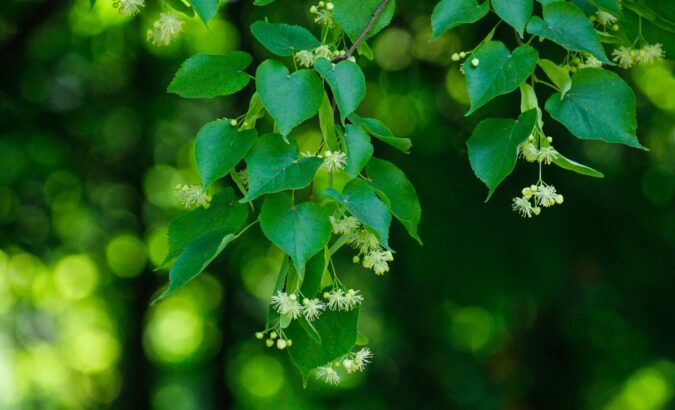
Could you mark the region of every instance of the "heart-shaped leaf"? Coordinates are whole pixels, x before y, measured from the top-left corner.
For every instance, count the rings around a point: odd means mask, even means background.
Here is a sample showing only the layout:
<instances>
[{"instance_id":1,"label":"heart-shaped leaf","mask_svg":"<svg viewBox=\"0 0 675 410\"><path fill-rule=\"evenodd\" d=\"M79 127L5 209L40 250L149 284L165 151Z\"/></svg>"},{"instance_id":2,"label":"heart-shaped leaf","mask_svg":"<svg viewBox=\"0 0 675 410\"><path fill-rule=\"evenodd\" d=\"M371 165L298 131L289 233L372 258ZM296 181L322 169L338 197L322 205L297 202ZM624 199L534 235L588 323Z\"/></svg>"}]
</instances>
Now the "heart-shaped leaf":
<instances>
[{"instance_id":1,"label":"heart-shaped leaf","mask_svg":"<svg viewBox=\"0 0 675 410\"><path fill-rule=\"evenodd\" d=\"M533 0L492 0L492 4L495 11L498 16L517 31L522 39L524 32L527 22L532 14L533 8Z\"/></svg>"},{"instance_id":2,"label":"heart-shaped leaf","mask_svg":"<svg viewBox=\"0 0 675 410\"><path fill-rule=\"evenodd\" d=\"M354 179L345 185L342 194L333 189L329 188L324 191L324 195L334 199L341 203L350 213L373 231L376 235L383 246L391 251L388 242L388 237L391 220L391 214L388 208L377 196L373 188L367 182L360 179Z\"/></svg>"},{"instance_id":3,"label":"heart-shaped leaf","mask_svg":"<svg viewBox=\"0 0 675 410\"><path fill-rule=\"evenodd\" d=\"M267 60L258 67L256 74L256 83L257 91L266 108L278 125L281 133L285 136L289 134L293 128L316 114L320 108L324 92L321 80L312 70L303 69L297 71L290 75L288 69L282 63L272 60Z\"/></svg>"},{"instance_id":4,"label":"heart-shaped leaf","mask_svg":"<svg viewBox=\"0 0 675 410\"><path fill-rule=\"evenodd\" d=\"M309 202L293 205L291 197L288 193L279 193L267 197L262 207L260 217L261 228L266 237L290 256L297 271L302 272L308 260L326 246L330 238L332 228L326 211L317 204Z\"/></svg>"},{"instance_id":5,"label":"heart-shaped leaf","mask_svg":"<svg viewBox=\"0 0 675 410\"><path fill-rule=\"evenodd\" d=\"M405 227L411 236L421 244L423 244L417 233L417 227L421 218L421 208L415 188L406 176L403 171L390 162L376 158L372 158L368 163L366 167L369 182L377 191L380 196L389 207L392 213Z\"/></svg>"},{"instance_id":6,"label":"heart-shaped leaf","mask_svg":"<svg viewBox=\"0 0 675 410\"><path fill-rule=\"evenodd\" d=\"M248 193L242 202L251 201L266 193L273 193L291 189L300 189L309 185L318 169L322 163L322 159L315 157L300 157L295 141L285 142L279 134L268 134L258 138L257 143L245 159L248 167L249 187Z\"/></svg>"},{"instance_id":7,"label":"heart-shaped leaf","mask_svg":"<svg viewBox=\"0 0 675 410\"><path fill-rule=\"evenodd\" d=\"M356 178L369 161L374 151L369 135L360 127L355 125L350 124L346 126L346 131L344 137L346 156L347 154L347 163L344 169L345 173L352 178Z\"/></svg>"},{"instance_id":8,"label":"heart-shaped leaf","mask_svg":"<svg viewBox=\"0 0 675 410\"><path fill-rule=\"evenodd\" d=\"M511 54L502 42L491 41L481 46L473 52L473 57L479 60L479 65L464 64L467 86L471 102L471 107L467 115L469 115L494 98L513 91L533 73L537 65L538 53L534 48L524 45L517 48Z\"/></svg>"},{"instance_id":9,"label":"heart-shaped leaf","mask_svg":"<svg viewBox=\"0 0 675 410\"><path fill-rule=\"evenodd\" d=\"M588 52L604 63L613 65L606 55L599 38L591 23L582 10L573 4L562 1L557 1L544 6L543 11L544 20L534 15L530 20L527 26L528 33L546 38L560 45L569 50L581 52Z\"/></svg>"},{"instance_id":10,"label":"heart-shaped leaf","mask_svg":"<svg viewBox=\"0 0 675 410\"><path fill-rule=\"evenodd\" d=\"M216 55L198 54L189 58L183 63L168 87L168 92L175 93L185 98L212 98L218 96L224 96L232 94L244 88L251 78L243 70L252 63L252 57L246 52L236 51L226 55Z\"/></svg>"},{"instance_id":11,"label":"heart-shaped leaf","mask_svg":"<svg viewBox=\"0 0 675 410\"><path fill-rule=\"evenodd\" d=\"M342 122L352 113L356 110L366 94L366 84L364 75L359 66L354 62L347 60L334 64L324 58L315 60L314 67L329 85L332 91L339 109Z\"/></svg>"},{"instance_id":12,"label":"heart-shaped leaf","mask_svg":"<svg viewBox=\"0 0 675 410\"><path fill-rule=\"evenodd\" d=\"M244 157L255 144L257 133L255 129L239 131L237 127L232 127L229 120L223 119L208 123L200 129L196 137L195 150L196 161L202 178L204 188L208 187L216 180L228 174Z\"/></svg>"},{"instance_id":13,"label":"heart-shaped leaf","mask_svg":"<svg viewBox=\"0 0 675 410\"><path fill-rule=\"evenodd\" d=\"M361 127L370 135L399 150L405 153L408 153L412 145L410 139L396 137L387 126L377 119L367 118L363 118L354 113L349 116L349 119L352 123Z\"/></svg>"},{"instance_id":14,"label":"heart-shaped leaf","mask_svg":"<svg viewBox=\"0 0 675 410\"><path fill-rule=\"evenodd\" d=\"M245 222L248 215L248 208L236 200L233 189L228 187L214 196L208 209L200 207L180 215L172 220L169 225L168 234L169 252L165 260L164 264L181 254L188 245L204 234L214 231L221 231L236 232Z\"/></svg>"},{"instance_id":15,"label":"heart-shaped leaf","mask_svg":"<svg viewBox=\"0 0 675 410\"><path fill-rule=\"evenodd\" d=\"M304 27L285 24L277 24L259 21L251 25L251 32L257 40L271 52L280 56L289 56L300 50L311 50L320 46L321 43L307 30Z\"/></svg>"},{"instance_id":16,"label":"heart-shaped leaf","mask_svg":"<svg viewBox=\"0 0 675 410\"><path fill-rule=\"evenodd\" d=\"M534 127L537 116L536 110L530 110L521 114L517 120L505 119L487 119L480 122L467 142L468 152L471 166L478 178L486 184L489 189L489 193L486 202L490 198L498 186L514 169L518 154L518 145L527 139Z\"/></svg>"},{"instance_id":17,"label":"heart-shaped leaf","mask_svg":"<svg viewBox=\"0 0 675 410\"><path fill-rule=\"evenodd\" d=\"M356 41L369 24L374 12L378 9L383 0L333 0L334 7L333 14L336 21L349 37L352 41ZM364 40L375 35L389 24L395 12L395 0L390 0L364 39Z\"/></svg>"},{"instance_id":18,"label":"heart-shaped leaf","mask_svg":"<svg viewBox=\"0 0 675 410\"><path fill-rule=\"evenodd\" d=\"M490 8L489 1L485 1L479 5L477 0L441 0L435 7L432 13L431 19L432 27L432 38L435 39L445 32L457 26L475 22L483 18L488 12Z\"/></svg>"},{"instance_id":19,"label":"heart-shaped leaf","mask_svg":"<svg viewBox=\"0 0 675 410\"><path fill-rule=\"evenodd\" d=\"M644 149L637 139L636 132L637 126L635 97L631 89L617 74L601 69L582 69L573 75L571 88L563 99L559 93L553 94L546 103L545 108L553 118L564 125L572 134L581 139L593 139L613 143L621 143L636 148Z\"/></svg>"}]
</instances>

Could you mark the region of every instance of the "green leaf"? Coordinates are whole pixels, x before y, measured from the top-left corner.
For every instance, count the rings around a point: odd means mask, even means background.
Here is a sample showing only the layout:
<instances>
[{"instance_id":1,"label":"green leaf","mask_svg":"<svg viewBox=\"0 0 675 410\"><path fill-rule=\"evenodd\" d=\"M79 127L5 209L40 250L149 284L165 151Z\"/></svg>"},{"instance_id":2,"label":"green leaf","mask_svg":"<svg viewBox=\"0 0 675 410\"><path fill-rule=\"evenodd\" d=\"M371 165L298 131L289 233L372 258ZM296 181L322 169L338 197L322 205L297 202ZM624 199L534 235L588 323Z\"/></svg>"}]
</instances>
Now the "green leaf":
<instances>
[{"instance_id":1,"label":"green leaf","mask_svg":"<svg viewBox=\"0 0 675 410\"><path fill-rule=\"evenodd\" d=\"M527 22L532 14L533 8L533 0L492 0L492 5L497 15L503 20L517 31L522 39Z\"/></svg>"},{"instance_id":2,"label":"green leaf","mask_svg":"<svg viewBox=\"0 0 675 410\"><path fill-rule=\"evenodd\" d=\"M202 272L222 251L235 237L233 232L226 230L219 230L206 233L187 246L183 252L173 265L169 273L169 287L155 302L163 299L184 286Z\"/></svg>"},{"instance_id":3,"label":"green leaf","mask_svg":"<svg viewBox=\"0 0 675 410\"><path fill-rule=\"evenodd\" d=\"M497 96L512 92L534 72L537 62L538 54L535 49L527 45L520 46L511 53L502 42L491 41L481 46L473 52L473 57L479 60L480 64L476 67L471 64L464 64L467 86L471 103L471 107L467 115L471 114Z\"/></svg>"},{"instance_id":4,"label":"green leaf","mask_svg":"<svg viewBox=\"0 0 675 410\"><path fill-rule=\"evenodd\" d=\"M279 134L268 134L259 137L256 144L245 159L249 178L249 192L241 202L249 202L266 193L274 193L286 190L303 188L309 185L318 169L323 162L320 158L312 157L301 158L297 148L297 144L292 139L289 144L285 142Z\"/></svg>"},{"instance_id":5,"label":"green leaf","mask_svg":"<svg viewBox=\"0 0 675 410\"><path fill-rule=\"evenodd\" d=\"M379 195L388 206L392 213L405 227L411 236L421 244L422 242L418 235L417 230L418 225L421 218L421 208L415 188L403 172L391 162L373 157L366 166L366 170L370 184L375 188Z\"/></svg>"},{"instance_id":6,"label":"green leaf","mask_svg":"<svg viewBox=\"0 0 675 410\"><path fill-rule=\"evenodd\" d=\"M563 98L570 89L572 84L570 76L568 70L565 69L554 63L553 61L545 59L540 59L537 64L539 65L548 77L553 83L561 91L561 95Z\"/></svg>"},{"instance_id":7,"label":"green leaf","mask_svg":"<svg viewBox=\"0 0 675 410\"><path fill-rule=\"evenodd\" d=\"M576 138L599 140L612 143L621 143L636 148L646 149L639 142L636 135L637 126L635 97L631 89L617 74L601 69L581 69L572 78L572 87L563 99L558 92L553 94L546 103L545 108L554 119L563 124Z\"/></svg>"},{"instance_id":8,"label":"green leaf","mask_svg":"<svg viewBox=\"0 0 675 410\"><path fill-rule=\"evenodd\" d=\"M591 0L589 1L597 7L607 11L611 13L617 17L619 17L623 15L622 11L621 6L618 0Z\"/></svg>"},{"instance_id":9,"label":"green leaf","mask_svg":"<svg viewBox=\"0 0 675 410\"><path fill-rule=\"evenodd\" d=\"M309 298L316 296L320 289L321 285L321 281L325 272L327 271L329 260L325 251L318 253L308 260L306 265L303 283L302 282L301 290L302 294Z\"/></svg>"},{"instance_id":10,"label":"green leaf","mask_svg":"<svg viewBox=\"0 0 675 410\"><path fill-rule=\"evenodd\" d=\"M206 24L215 16L218 10L218 0L188 0L189 2L196 11L202 21Z\"/></svg>"},{"instance_id":11,"label":"green leaf","mask_svg":"<svg viewBox=\"0 0 675 410\"><path fill-rule=\"evenodd\" d=\"M277 24L259 21L251 25L251 32L257 40L271 52L280 56L289 56L300 50L313 50L321 45L314 35L303 27L285 24Z\"/></svg>"},{"instance_id":12,"label":"green leaf","mask_svg":"<svg viewBox=\"0 0 675 410\"><path fill-rule=\"evenodd\" d=\"M90 6L90 10L93 9L96 3L96 0L89 0Z\"/></svg>"},{"instance_id":13,"label":"green leaf","mask_svg":"<svg viewBox=\"0 0 675 410\"><path fill-rule=\"evenodd\" d=\"M243 70L252 63L252 57L247 53L240 51L236 51L226 55L216 55L198 54L189 58L183 63L168 87L168 92L175 93L186 98L212 98L218 96L224 96L232 94L244 88L251 78Z\"/></svg>"},{"instance_id":14,"label":"green leaf","mask_svg":"<svg viewBox=\"0 0 675 410\"><path fill-rule=\"evenodd\" d=\"M345 173L352 178L356 178L368 162L373 154L374 149L369 136L361 127L350 124L346 126L346 131L344 137L346 156L347 154L347 163L344 169Z\"/></svg>"},{"instance_id":15,"label":"green leaf","mask_svg":"<svg viewBox=\"0 0 675 410\"><path fill-rule=\"evenodd\" d=\"M182 0L165 0L168 5L175 10L184 14L190 17L194 17L194 12L193 8L184 3Z\"/></svg>"},{"instance_id":16,"label":"green leaf","mask_svg":"<svg viewBox=\"0 0 675 410\"><path fill-rule=\"evenodd\" d=\"M445 32L457 26L464 24L473 23L483 18L488 12L490 8L489 1L485 1L479 5L477 0L441 0L435 7L432 13L431 19L432 27L432 39L435 39Z\"/></svg>"},{"instance_id":17,"label":"green leaf","mask_svg":"<svg viewBox=\"0 0 675 410\"><path fill-rule=\"evenodd\" d=\"M412 145L410 139L406 138L399 138L393 135L390 129L377 119L367 118L363 118L354 113L352 113L348 118L352 123L361 127L370 135L399 150L405 153L408 153Z\"/></svg>"},{"instance_id":18,"label":"green leaf","mask_svg":"<svg viewBox=\"0 0 675 410\"><path fill-rule=\"evenodd\" d=\"M527 139L534 127L537 115L534 109L521 114L517 120L505 119L487 119L480 122L467 142L470 163L477 177L486 184L489 189L489 193L486 202L490 198L498 186L514 169L518 154L518 145Z\"/></svg>"},{"instance_id":19,"label":"green leaf","mask_svg":"<svg viewBox=\"0 0 675 410\"><path fill-rule=\"evenodd\" d=\"M200 207L178 216L169 223L168 236L169 252L163 264L168 262L181 254L188 245L204 234L215 231L224 231L235 232L244 224L248 216L248 208L236 200L233 189L228 187L214 196L208 209Z\"/></svg>"},{"instance_id":20,"label":"green leaf","mask_svg":"<svg viewBox=\"0 0 675 410\"><path fill-rule=\"evenodd\" d=\"M264 116L265 109L264 105L257 92L252 95L252 96L249 102L249 107L244 120L245 126L242 126L242 128L249 129L255 128L257 120Z\"/></svg>"},{"instance_id":21,"label":"green leaf","mask_svg":"<svg viewBox=\"0 0 675 410\"><path fill-rule=\"evenodd\" d=\"M329 149L333 151L339 150L338 149L334 113L331 102L325 92L319 112L319 122L322 135Z\"/></svg>"},{"instance_id":22,"label":"green leaf","mask_svg":"<svg viewBox=\"0 0 675 410\"><path fill-rule=\"evenodd\" d=\"M294 363L301 373L306 383L311 371L341 357L351 351L356 343L359 308L348 311L333 311L327 310L316 320L311 323L319 336L321 343L317 342L302 326L299 321L294 321L285 331L287 337L293 341L292 347L288 348L289 353Z\"/></svg>"},{"instance_id":23,"label":"green leaf","mask_svg":"<svg viewBox=\"0 0 675 410\"><path fill-rule=\"evenodd\" d=\"M342 194L331 188L325 190L324 195L334 199L343 204L348 211L374 232L383 246L391 251L388 241L388 237L391 220L391 214L388 208L377 196L372 186L365 181L358 179L354 179L345 185Z\"/></svg>"},{"instance_id":24,"label":"green leaf","mask_svg":"<svg viewBox=\"0 0 675 410\"><path fill-rule=\"evenodd\" d=\"M374 13L382 3L382 0L333 0L334 7L333 14L336 21L349 37L352 41L356 41L368 25ZM373 25L371 29L363 40L370 38L389 25L395 11L395 0L390 0L385 8Z\"/></svg>"},{"instance_id":25,"label":"green leaf","mask_svg":"<svg viewBox=\"0 0 675 410\"><path fill-rule=\"evenodd\" d=\"M277 123L282 135L287 136L293 128L316 114L320 108L324 92L322 83L318 76L311 70L303 69L297 71L290 75L288 69L282 63L272 60L267 60L258 67L256 74L256 85L258 93L269 113Z\"/></svg>"},{"instance_id":26,"label":"green leaf","mask_svg":"<svg viewBox=\"0 0 675 410\"><path fill-rule=\"evenodd\" d=\"M272 294L272 295L276 295L279 291L283 290L286 283L287 278L290 268L290 258L286 255L284 255L282 262ZM269 329L272 325L274 321L279 319L279 314L277 310L273 308L271 304L268 307L268 311L266 323L265 328Z\"/></svg>"},{"instance_id":27,"label":"green leaf","mask_svg":"<svg viewBox=\"0 0 675 410\"><path fill-rule=\"evenodd\" d=\"M231 126L229 120L223 119L208 123L201 128L196 137L195 150L196 161L205 189L209 187L214 181L227 175L244 157L255 144L257 133L255 129L240 131L235 127Z\"/></svg>"},{"instance_id":28,"label":"green leaf","mask_svg":"<svg viewBox=\"0 0 675 410\"><path fill-rule=\"evenodd\" d=\"M315 61L314 66L321 76L329 85L335 98L343 123L347 116L354 112L365 96L366 92L366 84L364 75L359 66L354 62L347 60L334 64L324 58L320 58Z\"/></svg>"},{"instance_id":29,"label":"green leaf","mask_svg":"<svg viewBox=\"0 0 675 410\"><path fill-rule=\"evenodd\" d=\"M592 168L574 161L565 157L558 152L558 157L552 162L561 168L578 173L579 174L599 178L604 178L604 175L600 172Z\"/></svg>"},{"instance_id":30,"label":"green leaf","mask_svg":"<svg viewBox=\"0 0 675 410\"><path fill-rule=\"evenodd\" d=\"M253 4L256 6L266 6L266 5L270 4L276 0L255 0Z\"/></svg>"},{"instance_id":31,"label":"green leaf","mask_svg":"<svg viewBox=\"0 0 675 410\"><path fill-rule=\"evenodd\" d=\"M592 24L580 8L570 3L558 1L544 6L543 20L537 16L533 16L527 26L527 32L531 34L541 36L554 42L571 51L587 52L593 55L601 61L607 64L613 65L606 55L598 36L595 31Z\"/></svg>"},{"instance_id":32,"label":"green leaf","mask_svg":"<svg viewBox=\"0 0 675 410\"><path fill-rule=\"evenodd\" d=\"M286 193L278 193L267 197L261 209L260 222L262 230L266 237L290 256L296 269L300 274L310 258L325 248L330 238L332 228L326 211L317 204L309 202L293 205L291 196Z\"/></svg>"}]
</instances>

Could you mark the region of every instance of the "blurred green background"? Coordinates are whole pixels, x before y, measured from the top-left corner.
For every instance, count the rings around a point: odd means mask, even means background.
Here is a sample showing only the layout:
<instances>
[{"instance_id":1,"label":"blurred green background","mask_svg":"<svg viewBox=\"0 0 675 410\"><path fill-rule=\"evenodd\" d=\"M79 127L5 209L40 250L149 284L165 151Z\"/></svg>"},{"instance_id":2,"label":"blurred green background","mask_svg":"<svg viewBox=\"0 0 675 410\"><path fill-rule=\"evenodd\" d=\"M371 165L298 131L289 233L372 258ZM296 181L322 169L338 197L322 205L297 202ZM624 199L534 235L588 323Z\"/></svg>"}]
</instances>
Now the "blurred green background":
<instances>
[{"instance_id":1,"label":"blurred green background","mask_svg":"<svg viewBox=\"0 0 675 410\"><path fill-rule=\"evenodd\" d=\"M189 21L186 33L172 46L158 49L145 42L146 31L160 11L154 1L136 18L120 17L110 0L99 0L90 12L89 0L2 0L0 16L0 409L376 409L675 409L675 80L672 62L621 72L637 91L640 141L652 150L648 153L611 145L576 140L549 119L546 126L562 153L606 172L603 181L548 167L544 178L565 195L566 203L533 220L523 220L510 210L510 199L535 178L537 168L523 163L486 205L486 190L469 168L464 142L482 116L514 117L518 111L518 95L504 96L469 119L463 77L449 59L453 52L472 48L495 23L492 17L429 42L429 15L435 1L400 1L394 24L371 41L376 60L359 59L369 80L368 95L359 112L380 118L399 136L413 139L413 153L408 156L378 144L376 154L399 163L417 187L424 211L421 232L425 247L418 247L398 224L393 227L393 246L398 252L390 273L379 278L351 263L348 251L338 265L348 284L366 295L359 327L370 338L375 360L368 370L333 389L314 382L305 390L286 354L267 348L251 335L262 327L281 255L255 228L187 288L157 306L148 304L166 284L166 270L154 271L165 255L167 221L181 212L172 192L177 183L199 183L193 157L193 137L203 122L244 112L252 85L237 97L187 101L164 91L181 61L196 52L224 53L243 48L262 61L266 52L253 41L247 25L259 18L312 25L306 1L279 1L266 8L254 8L249 0L226 3L208 29L196 20ZM309 123L295 131L298 138L317 138L317 125ZM497 35L512 48L514 36L505 29ZM559 49L544 50L554 58Z\"/></svg>"}]
</instances>

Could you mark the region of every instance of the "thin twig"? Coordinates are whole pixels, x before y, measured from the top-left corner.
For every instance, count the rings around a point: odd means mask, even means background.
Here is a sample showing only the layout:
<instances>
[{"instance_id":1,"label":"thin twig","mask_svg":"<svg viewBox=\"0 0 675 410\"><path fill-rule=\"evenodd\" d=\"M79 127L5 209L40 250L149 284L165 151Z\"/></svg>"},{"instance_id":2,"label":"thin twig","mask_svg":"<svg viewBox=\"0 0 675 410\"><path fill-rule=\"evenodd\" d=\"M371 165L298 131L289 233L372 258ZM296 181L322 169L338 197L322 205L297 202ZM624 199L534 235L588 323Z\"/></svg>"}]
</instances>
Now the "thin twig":
<instances>
[{"instance_id":1,"label":"thin twig","mask_svg":"<svg viewBox=\"0 0 675 410\"><path fill-rule=\"evenodd\" d=\"M368 34L372 29L376 21L384 10L390 0L383 0L381 4L378 7L373 13L371 18L367 25L359 36L346 53L340 55L335 57L330 61L333 63L337 63L348 59L352 57L358 47L366 38Z\"/></svg>"}]
</instances>

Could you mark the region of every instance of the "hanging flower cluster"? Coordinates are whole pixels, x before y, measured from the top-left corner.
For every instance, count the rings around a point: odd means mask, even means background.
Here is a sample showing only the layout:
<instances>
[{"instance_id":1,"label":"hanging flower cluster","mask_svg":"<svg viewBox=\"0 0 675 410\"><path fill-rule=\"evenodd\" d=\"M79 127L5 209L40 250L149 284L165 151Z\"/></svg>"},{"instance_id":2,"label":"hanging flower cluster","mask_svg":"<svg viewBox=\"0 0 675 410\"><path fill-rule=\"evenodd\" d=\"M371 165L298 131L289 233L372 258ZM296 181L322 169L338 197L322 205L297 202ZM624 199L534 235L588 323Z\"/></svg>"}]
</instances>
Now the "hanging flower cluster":
<instances>
[{"instance_id":1,"label":"hanging flower cluster","mask_svg":"<svg viewBox=\"0 0 675 410\"><path fill-rule=\"evenodd\" d=\"M207 210L213 197L205 191L201 185L196 185L180 184L175 187L174 193L180 204L186 209L191 209L198 206L201 206Z\"/></svg>"},{"instance_id":2,"label":"hanging flower cluster","mask_svg":"<svg viewBox=\"0 0 675 410\"><path fill-rule=\"evenodd\" d=\"M314 21L319 24L324 26L328 28L334 28L335 24L333 17L334 3L330 2L319 1L317 5L310 6L310 13L315 15Z\"/></svg>"},{"instance_id":3,"label":"hanging flower cluster","mask_svg":"<svg viewBox=\"0 0 675 410\"><path fill-rule=\"evenodd\" d=\"M390 270L388 263L394 260L392 252L382 247L376 235L366 227L362 226L358 219L344 214L337 216L331 216L330 219L333 229L333 233L337 235L345 235L348 244L360 252L353 258L354 263L361 263L364 268L373 270L378 275L382 275Z\"/></svg>"},{"instance_id":4,"label":"hanging flower cluster","mask_svg":"<svg viewBox=\"0 0 675 410\"><path fill-rule=\"evenodd\" d=\"M147 39L157 46L167 46L182 32L185 22L175 13L170 12L168 13L160 13L160 18L153 23L153 27L147 31Z\"/></svg>"},{"instance_id":5,"label":"hanging flower cluster","mask_svg":"<svg viewBox=\"0 0 675 410\"><path fill-rule=\"evenodd\" d=\"M340 373L340 369L344 369L347 374L350 374L363 371L372 358L372 352L367 348L363 348L355 353L349 353L339 360L327 364L316 369L316 378L332 385L336 385L340 383L341 379Z\"/></svg>"}]
</instances>

